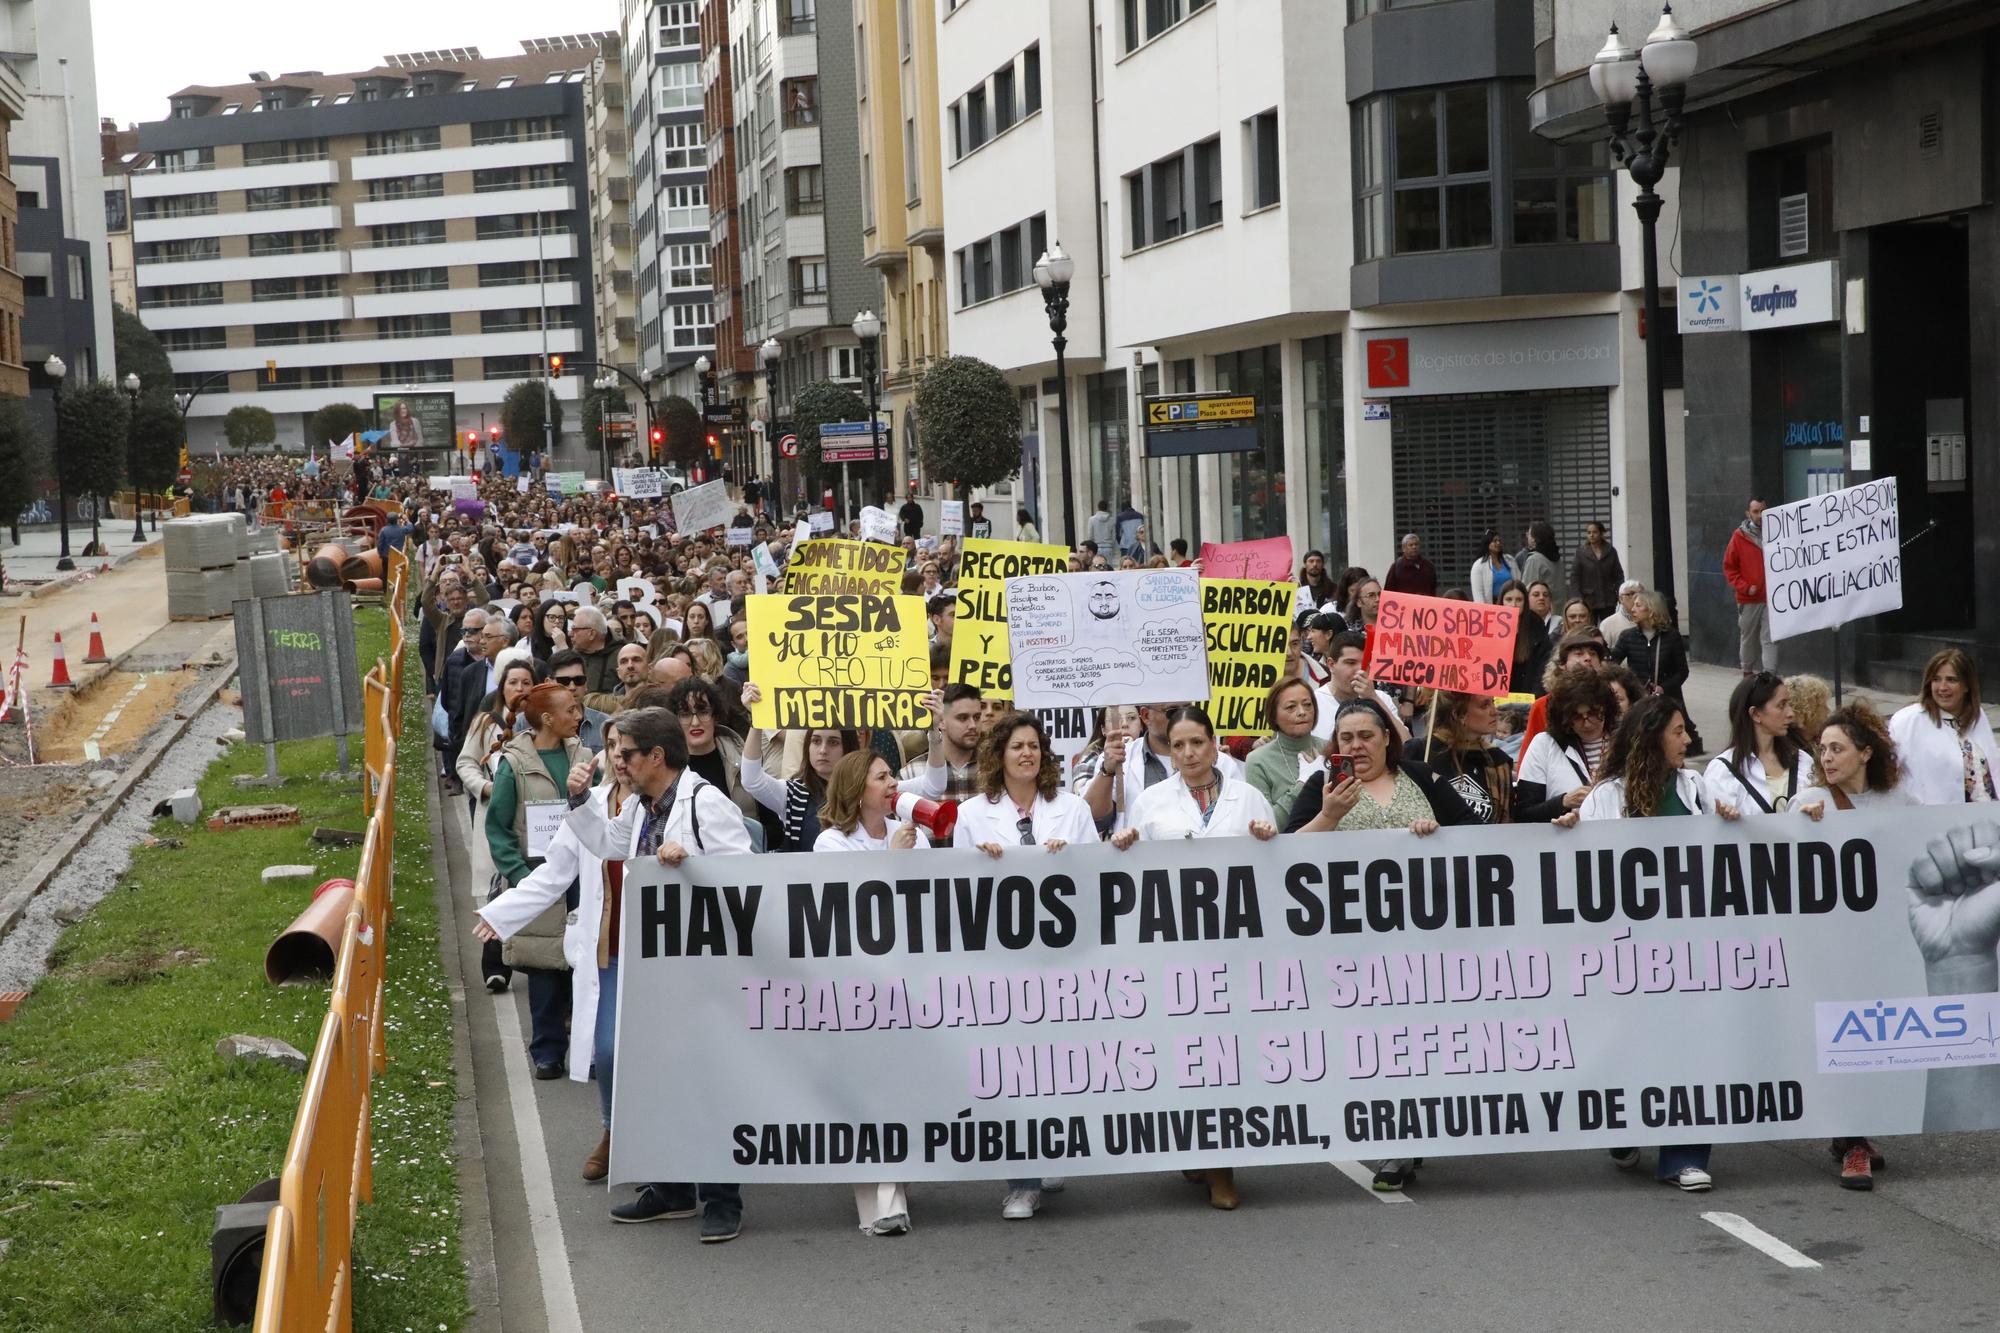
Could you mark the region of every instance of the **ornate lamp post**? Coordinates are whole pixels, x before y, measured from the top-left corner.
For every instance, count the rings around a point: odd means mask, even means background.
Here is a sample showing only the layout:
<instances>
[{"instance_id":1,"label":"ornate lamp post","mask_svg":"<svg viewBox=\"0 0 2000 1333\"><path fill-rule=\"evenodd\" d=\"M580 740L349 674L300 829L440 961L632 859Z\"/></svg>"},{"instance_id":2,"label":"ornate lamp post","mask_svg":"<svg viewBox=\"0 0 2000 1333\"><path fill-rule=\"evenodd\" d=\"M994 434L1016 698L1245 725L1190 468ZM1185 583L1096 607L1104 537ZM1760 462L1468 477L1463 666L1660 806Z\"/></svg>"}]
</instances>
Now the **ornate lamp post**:
<instances>
[{"instance_id":1,"label":"ornate lamp post","mask_svg":"<svg viewBox=\"0 0 2000 1333\"><path fill-rule=\"evenodd\" d=\"M70 548L70 536L68 523L66 481L61 433L61 404L62 390L67 368L60 356L51 354L43 367L51 382L55 419L53 445L58 497L58 512L60 541L57 571L69 571L75 568Z\"/></svg>"},{"instance_id":2,"label":"ornate lamp post","mask_svg":"<svg viewBox=\"0 0 2000 1333\"><path fill-rule=\"evenodd\" d=\"M1062 510L1065 540L1073 546L1076 540L1070 435L1070 419L1065 355L1067 343L1066 334L1070 287L1076 265L1058 243L1040 257L1033 270L1035 279L1043 294L1052 335L1058 386L1060 483L1062 488Z\"/></svg>"}]
</instances>

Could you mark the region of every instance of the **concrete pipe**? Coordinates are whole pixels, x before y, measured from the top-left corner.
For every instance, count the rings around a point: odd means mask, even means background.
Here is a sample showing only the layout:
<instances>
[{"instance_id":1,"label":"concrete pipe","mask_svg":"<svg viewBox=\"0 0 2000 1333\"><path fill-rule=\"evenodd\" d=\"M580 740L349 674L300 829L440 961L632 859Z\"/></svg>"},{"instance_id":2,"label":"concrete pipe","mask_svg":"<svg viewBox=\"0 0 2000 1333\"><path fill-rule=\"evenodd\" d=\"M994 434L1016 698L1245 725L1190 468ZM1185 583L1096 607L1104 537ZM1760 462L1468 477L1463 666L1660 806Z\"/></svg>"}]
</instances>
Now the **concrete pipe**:
<instances>
[{"instance_id":1,"label":"concrete pipe","mask_svg":"<svg viewBox=\"0 0 2000 1333\"><path fill-rule=\"evenodd\" d=\"M373 548L362 552L348 555L341 561L341 577L348 582L369 578L379 578L384 574L382 556Z\"/></svg>"},{"instance_id":2,"label":"concrete pipe","mask_svg":"<svg viewBox=\"0 0 2000 1333\"><path fill-rule=\"evenodd\" d=\"M336 589L342 586L342 570L351 554L346 547L337 542L329 542L320 547L307 564L305 571L306 583L316 589Z\"/></svg>"},{"instance_id":3,"label":"concrete pipe","mask_svg":"<svg viewBox=\"0 0 2000 1333\"><path fill-rule=\"evenodd\" d=\"M264 960L267 979L273 986L308 980L332 980L346 918L354 902L355 886L351 879L335 879L322 882L314 891L312 902L271 945Z\"/></svg>"}]
</instances>

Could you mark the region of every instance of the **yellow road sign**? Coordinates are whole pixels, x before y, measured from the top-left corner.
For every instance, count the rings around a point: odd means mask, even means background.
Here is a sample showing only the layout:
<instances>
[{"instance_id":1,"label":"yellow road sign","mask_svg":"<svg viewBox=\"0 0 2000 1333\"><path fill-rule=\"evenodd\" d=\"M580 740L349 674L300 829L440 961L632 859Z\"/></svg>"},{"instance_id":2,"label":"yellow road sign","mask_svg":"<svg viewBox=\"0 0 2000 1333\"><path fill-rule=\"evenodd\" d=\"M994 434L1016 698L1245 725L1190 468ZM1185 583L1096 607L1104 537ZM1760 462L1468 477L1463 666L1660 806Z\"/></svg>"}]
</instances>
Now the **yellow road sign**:
<instances>
[{"instance_id":1,"label":"yellow road sign","mask_svg":"<svg viewBox=\"0 0 2000 1333\"><path fill-rule=\"evenodd\" d=\"M1255 419L1256 411L1256 397L1248 395L1223 398L1207 398L1175 399L1147 402L1148 424L1163 426L1202 424L1212 422Z\"/></svg>"}]
</instances>

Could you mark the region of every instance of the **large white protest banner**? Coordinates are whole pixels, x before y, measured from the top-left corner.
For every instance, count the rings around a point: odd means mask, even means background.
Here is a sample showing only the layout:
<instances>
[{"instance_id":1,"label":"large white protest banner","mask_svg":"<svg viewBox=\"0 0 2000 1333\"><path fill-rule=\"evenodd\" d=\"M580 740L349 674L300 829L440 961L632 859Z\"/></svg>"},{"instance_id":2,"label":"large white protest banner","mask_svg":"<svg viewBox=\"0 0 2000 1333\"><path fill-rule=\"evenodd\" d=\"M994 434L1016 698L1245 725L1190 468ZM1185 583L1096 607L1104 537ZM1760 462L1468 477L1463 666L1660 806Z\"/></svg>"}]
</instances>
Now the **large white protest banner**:
<instances>
[{"instance_id":1,"label":"large white protest banner","mask_svg":"<svg viewBox=\"0 0 2000 1333\"><path fill-rule=\"evenodd\" d=\"M1767 610L1773 640L1842 625L1859 617L1902 608L1900 534L1896 477L1889 476L1807 499L1765 508L1762 521Z\"/></svg>"},{"instance_id":2,"label":"large white protest banner","mask_svg":"<svg viewBox=\"0 0 2000 1333\"><path fill-rule=\"evenodd\" d=\"M727 524L735 510L735 504L729 499L724 481L716 480L678 492L671 497L671 504L677 531L690 536Z\"/></svg>"},{"instance_id":3,"label":"large white protest banner","mask_svg":"<svg viewBox=\"0 0 2000 1333\"><path fill-rule=\"evenodd\" d=\"M1006 581L1008 635L1012 662L1012 691L1016 705L1025 709L1200 701L1210 697L1199 580L1194 570L1146 570L1014 577Z\"/></svg>"},{"instance_id":4,"label":"large white protest banner","mask_svg":"<svg viewBox=\"0 0 2000 1333\"><path fill-rule=\"evenodd\" d=\"M2000 827L1941 807L1787 815L1444 830L1421 841L1400 830L1208 841L1194 858L1183 843L1007 849L997 861L967 850L690 859L675 871L649 857L627 863L622 924L611 1180L905 1181L1091 1174L1351 1159L1907 1133L2000 1127L2000 997L1994 994L2000 867L1979 857L2000 846Z\"/></svg>"}]
</instances>

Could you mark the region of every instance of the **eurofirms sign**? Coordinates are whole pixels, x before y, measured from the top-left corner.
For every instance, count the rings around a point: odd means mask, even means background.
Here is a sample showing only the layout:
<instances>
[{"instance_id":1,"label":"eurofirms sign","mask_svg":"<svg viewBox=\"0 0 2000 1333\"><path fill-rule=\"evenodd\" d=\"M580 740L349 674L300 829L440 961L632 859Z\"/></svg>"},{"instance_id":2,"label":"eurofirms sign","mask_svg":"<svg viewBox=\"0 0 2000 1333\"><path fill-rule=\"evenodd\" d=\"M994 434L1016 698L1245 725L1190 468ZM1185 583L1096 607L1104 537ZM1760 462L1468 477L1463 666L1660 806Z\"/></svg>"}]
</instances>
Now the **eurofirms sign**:
<instances>
[{"instance_id":1,"label":"eurofirms sign","mask_svg":"<svg viewBox=\"0 0 2000 1333\"><path fill-rule=\"evenodd\" d=\"M1833 322L1839 317L1839 276L1837 262L1829 260L1746 273L1685 277L1678 285L1678 324L1683 333L1754 331Z\"/></svg>"}]
</instances>

